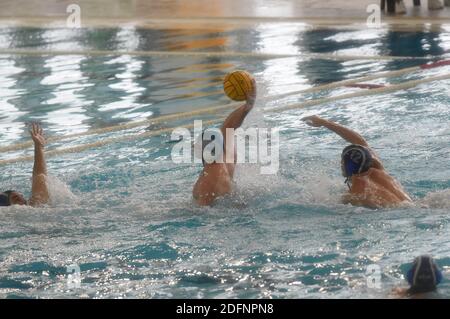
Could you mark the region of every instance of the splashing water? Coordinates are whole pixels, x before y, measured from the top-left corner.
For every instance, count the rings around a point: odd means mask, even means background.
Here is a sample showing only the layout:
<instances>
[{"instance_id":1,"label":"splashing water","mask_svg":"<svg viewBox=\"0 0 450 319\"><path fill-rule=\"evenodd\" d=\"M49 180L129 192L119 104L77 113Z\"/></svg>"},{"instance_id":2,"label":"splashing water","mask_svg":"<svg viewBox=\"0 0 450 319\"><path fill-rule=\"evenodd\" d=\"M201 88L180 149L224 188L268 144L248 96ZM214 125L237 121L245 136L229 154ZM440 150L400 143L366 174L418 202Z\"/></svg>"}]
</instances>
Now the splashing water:
<instances>
[{"instance_id":1,"label":"splashing water","mask_svg":"<svg viewBox=\"0 0 450 319\"><path fill-rule=\"evenodd\" d=\"M75 206L79 204L77 197L73 194L68 185L61 180L56 177L49 175L47 178L47 185L50 197L51 206Z\"/></svg>"},{"instance_id":2,"label":"splashing water","mask_svg":"<svg viewBox=\"0 0 450 319\"><path fill-rule=\"evenodd\" d=\"M434 208L449 209L450 207L450 189L446 189L448 190L442 190L428 193L424 198L419 200L418 202L419 204L429 208Z\"/></svg>"},{"instance_id":3,"label":"splashing water","mask_svg":"<svg viewBox=\"0 0 450 319\"><path fill-rule=\"evenodd\" d=\"M67 49L73 45L95 49L124 49L132 38L132 50L153 51L170 44L171 48L188 47L190 42L217 50L274 50L338 55L352 50L360 53L377 49L380 55L415 55L417 59L387 61L307 59L300 54L287 58L273 59L192 57L100 56L2 55L0 81L8 85L0 94L8 113L0 137L3 146L28 141L23 121L42 120L48 134L57 136L226 103L219 78L232 69L244 68L258 76L259 97L244 126L276 128L280 130L280 168L276 175L261 175L259 164L239 164L236 169L236 194L218 202L214 207L197 207L192 201L192 188L202 164L175 164L170 160L171 146L168 135L111 144L49 159L49 183L52 205L40 208L8 207L0 209L0 297L77 298L274 298L329 297L333 298L386 297L391 288L402 284L404 271L415 256L422 253L433 254L447 276L450 265L449 165L448 131L450 99L447 80L387 94L349 99L281 113L264 113L263 109L354 92L359 89L342 87L313 93L292 95L281 99L270 99L269 95L309 88L313 86L426 63L424 56L441 54L439 42L447 38L431 32L399 32L379 29L373 38L346 30L315 30L279 25L276 32L285 40L276 46L277 37L264 28L208 32L199 27L187 39L167 30L128 30L125 38L119 29L46 30L36 29L6 29L0 37L11 37L16 42L0 41L0 47ZM373 210L339 204L346 187L340 174L339 155L345 143L327 130L308 128L300 119L314 113L351 127L364 135L383 161L388 170L417 201L418 205L387 210ZM30 190L31 163L27 162L3 166L0 187ZM56 147L74 146L107 138L147 132L156 128L150 125L125 132L107 133L57 143ZM382 289L372 290L367 287L366 268L373 263L382 268ZM81 288L68 288L66 266L78 264L81 270ZM444 67L433 72L378 79L381 84L401 83L411 78L450 71ZM403 52L403 41L429 42L430 51ZM9 158L30 154L26 150L0 155ZM444 295L450 295L450 286L444 281L439 290ZM162 127L189 124L188 120L175 123L160 123ZM197 117L208 121L211 115Z\"/></svg>"}]
</instances>

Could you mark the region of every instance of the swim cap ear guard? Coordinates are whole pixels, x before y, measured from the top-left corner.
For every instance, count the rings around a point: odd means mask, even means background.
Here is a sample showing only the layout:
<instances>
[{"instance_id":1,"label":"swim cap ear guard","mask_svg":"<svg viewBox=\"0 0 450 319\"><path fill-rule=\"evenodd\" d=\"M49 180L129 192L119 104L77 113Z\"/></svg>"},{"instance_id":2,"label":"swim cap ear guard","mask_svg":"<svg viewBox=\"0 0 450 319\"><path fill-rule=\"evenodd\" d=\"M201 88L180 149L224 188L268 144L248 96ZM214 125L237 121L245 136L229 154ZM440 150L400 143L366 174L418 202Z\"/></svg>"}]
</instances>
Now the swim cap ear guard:
<instances>
[{"instance_id":1,"label":"swim cap ear guard","mask_svg":"<svg viewBox=\"0 0 450 319\"><path fill-rule=\"evenodd\" d=\"M11 206L10 195L15 191L9 190L2 193L0 193L0 206Z\"/></svg>"},{"instance_id":2,"label":"swim cap ear guard","mask_svg":"<svg viewBox=\"0 0 450 319\"><path fill-rule=\"evenodd\" d=\"M353 144L346 147L343 151L341 157L341 163L342 175L347 178L346 181L347 184L350 177L355 174L360 174L368 171L372 164L373 158L369 149L365 147L360 145Z\"/></svg>"},{"instance_id":3,"label":"swim cap ear guard","mask_svg":"<svg viewBox=\"0 0 450 319\"><path fill-rule=\"evenodd\" d=\"M427 255L423 255L416 258L413 263L406 275L406 279L411 286L411 289L415 292L427 292L435 290L437 285L442 281L442 274L438 267L435 263L432 257Z\"/></svg>"}]
</instances>

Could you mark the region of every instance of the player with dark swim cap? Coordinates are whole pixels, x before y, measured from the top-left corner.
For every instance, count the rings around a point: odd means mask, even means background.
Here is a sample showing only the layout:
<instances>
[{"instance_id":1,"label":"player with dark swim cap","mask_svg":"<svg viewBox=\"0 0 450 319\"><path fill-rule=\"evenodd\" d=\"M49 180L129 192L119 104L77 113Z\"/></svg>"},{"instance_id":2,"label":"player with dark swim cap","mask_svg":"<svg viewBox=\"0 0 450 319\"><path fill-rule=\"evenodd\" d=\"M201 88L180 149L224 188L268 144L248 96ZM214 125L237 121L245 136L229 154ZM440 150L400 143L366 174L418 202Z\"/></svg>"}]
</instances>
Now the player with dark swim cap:
<instances>
[{"instance_id":1,"label":"player with dark swim cap","mask_svg":"<svg viewBox=\"0 0 450 319\"><path fill-rule=\"evenodd\" d=\"M433 296L428 293L436 292L438 285L443 281L443 276L441 271L431 256L427 255L423 255L416 258L410 267L405 276L410 286L409 288L394 288L393 292L397 295L402 297L423 298L429 298Z\"/></svg>"},{"instance_id":2,"label":"player with dark swim cap","mask_svg":"<svg viewBox=\"0 0 450 319\"><path fill-rule=\"evenodd\" d=\"M9 190L2 193L0 193L0 206L10 206L14 203L20 204L20 202L26 205L26 201L21 194L13 190Z\"/></svg>"},{"instance_id":3,"label":"player with dark swim cap","mask_svg":"<svg viewBox=\"0 0 450 319\"><path fill-rule=\"evenodd\" d=\"M438 267L431 256L427 255L423 255L416 258L413 263L406 276L407 280L410 285L409 293L424 293L434 291L436 290L437 286L442 280L442 274Z\"/></svg>"},{"instance_id":4,"label":"player with dark swim cap","mask_svg":"<svg viewBox=\"0 0 450 319\"><path fill-rule=\"evenodd\" d=\"M47 170L44 151L45 141L42 128L37 124L31 124L30 133L35 145L34 158L34 163L32 179L32 183L31 198L28 200L20 193L16 191L10 190L0 193L0 207L3 206L22 205L37 206L47 204L49 200L49 194L47 186Z\"/></svg>"},{"instance_id":5,"label":"player with dark swim cap","mask_svg":"<svg viewBox=\"0 0 450 319\"><path fill-rule=\"evenodd\" d=\"M360 145L355 145L353 144L346 147L343 151L341 157L341 163L342 175L346 178L345 182L351 189L350 181L352 176L358 174L364 173L368 171L372 165L373 159L369 149Z\"/></svg>"},{"instance_id":6,"label":"player with dark swim cap","mask_svg":"<svg viewBox=\"0 0 450 319\"><path fill-rule=\"evenodd\" d=\"M359 134L345 127L338 124L321 118L317 116L311 116L303 119L308 125L315 127L325 127L334 132L351 144L344 149L341 156L341 165L342 175L346 178L345 182L348 186L349 192L343 196L343 202L358 206L373 208L393 207L412 202L409 196L395 179L386 172L380 160L369 146L365 139Z\"/></svg>"}]
</instances>

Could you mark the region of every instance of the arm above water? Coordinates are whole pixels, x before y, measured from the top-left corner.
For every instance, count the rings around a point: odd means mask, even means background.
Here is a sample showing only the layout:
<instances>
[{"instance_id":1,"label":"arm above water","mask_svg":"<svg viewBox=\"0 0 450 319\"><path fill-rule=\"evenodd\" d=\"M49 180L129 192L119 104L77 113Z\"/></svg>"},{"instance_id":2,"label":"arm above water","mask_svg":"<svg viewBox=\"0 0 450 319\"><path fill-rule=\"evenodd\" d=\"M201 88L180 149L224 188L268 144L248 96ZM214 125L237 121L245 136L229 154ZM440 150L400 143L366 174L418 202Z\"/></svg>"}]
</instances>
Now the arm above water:
<instances>
[{"instance_id":1,"label":"arm above water","mask_svg":"<svg viewBox=\"0 0 450 319\"><path fill-rule=\"evenodd\" d=\"M235 129L239 128L242 124L246 117L252 109L254 105L256 97L256 84L254 79L252 79L253 85L254 90L247 95L246 103L235 110L226 118L221 128L222 135L223 137L224 153L223 155L225 160L229 160L229 155L236 161L236 156L235 152L234 139L230 141L227 140L227 129ZM233 167L229 167L230 173L232 177L234 171ZM233 152L233 156L231 155Z\"/></svg>"},{"instance_id":2,"label":"arm above water","mask_svg":"<svg viewBox=\"0 0 450 319\"><path fill-rule=\"evenodd\" d=\"M366 140L358 133L337 123L324 119L318 116L314 115L301 119L309 125L315 127L324 127L332 131L338 135L351 144L355 144L363 146L369 148L370 151L373 157L373 162L372 167L378 169L384 169L381 161L375 153L369 146Z\"/></svg>"},{"instance_id":3,"label":"arm above water","mask_svg":"<svg viewBox=\"0 0 450 319\"><path fill-rule=\"evenodd\" d=\"M340 136L348 142L352 144L356 144L368 147L367 141L358 133L352 130L334 122L330 121L314 115L315 116L311 116L301 119L309 125L315 127L323 127L327 128L335 133Z\"/></svg>"},{"instance_id":4,"label":"arm above water","mask_svg":"<svg viewBox=\"0 0 450 319\"><path fill-rule=\"evenodd\" d=\"M38 206L43 205L48 203L49 199L49 194L47 184L47 168L45 158L44 149L46 141L45 140L42 129L39 124L33 123L30 130L30 134L34 142L35 147L34 152L34 163L32 181L32 186L31 197L29 203L32 206Z\"/></svg>"},{"instance_id":5,"label":"arm above water","mask_svg":"<svg viewBox=\"0 0 450 319\"><path fill-rule=\"evenodd\" d=\"M248 114L252 109L254 105L256 97L256 84L254 79L252 79L253 85L254 90L247 95L246 103L235 110L226 118L221 128L222 133L225 139L226 137L226 129L231 128L236 129L240 127Z\"/></svg>"}]
</instances>

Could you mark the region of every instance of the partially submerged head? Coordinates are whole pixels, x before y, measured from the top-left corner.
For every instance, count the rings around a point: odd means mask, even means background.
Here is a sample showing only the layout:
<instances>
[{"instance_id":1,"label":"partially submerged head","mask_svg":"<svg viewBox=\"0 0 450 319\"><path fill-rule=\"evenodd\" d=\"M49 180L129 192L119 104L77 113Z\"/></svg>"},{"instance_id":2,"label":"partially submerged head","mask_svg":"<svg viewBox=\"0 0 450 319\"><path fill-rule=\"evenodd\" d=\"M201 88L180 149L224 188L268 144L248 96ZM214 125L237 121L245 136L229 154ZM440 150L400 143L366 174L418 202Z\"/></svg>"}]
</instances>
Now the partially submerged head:
<instances>
[{"instance_id":1,"label":"partially submerged head","mask_svg":"<svg viewBox=\"0 0 450 319\"><path fill-rule=\"evenodd\" d=\"M372 164L373 160L370 150L366 147L359 145L353 144L346 147L343 151L341 157L341 167L343 176L348 179L357 174L361 174L367 172L370 168Z\"/></svg>"},{"instance_id":2,"label":"partially submerged head","mask_svg":"<svg viewBox=\"0 0 450 319\"><path fill-rule=\"evenodd\" d=\"M20 193L13 190L9 190L4 192L0 193L0 206L22 205L26 205L27 203L26 199L24 198L23 194Z\"/></svg>"},{"instance_id":3,"label":"partially submerged head","mask_svg":"<svg viewBox=\"0 0 450 319\"><path fill-rule=\"evenodd\" d=\"M416 258L407 273L406 278L410 286L409 292L413 294L416 293L424 293L431 292L436 290L437 286L442 280L442 274L438 267L431 256L427 255L423 255Z\"/></svg>"}]
</instances>

